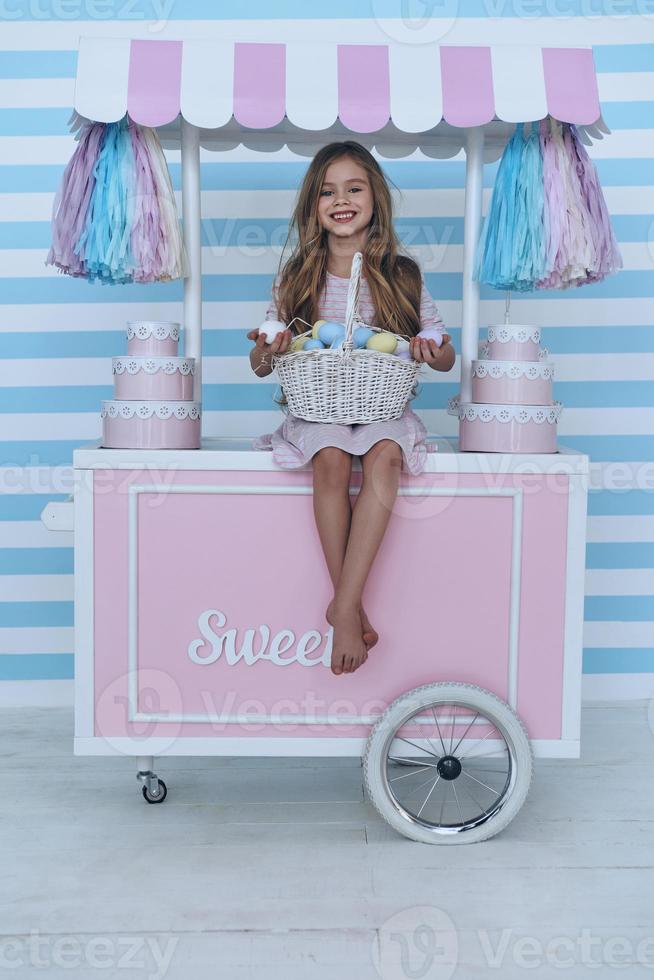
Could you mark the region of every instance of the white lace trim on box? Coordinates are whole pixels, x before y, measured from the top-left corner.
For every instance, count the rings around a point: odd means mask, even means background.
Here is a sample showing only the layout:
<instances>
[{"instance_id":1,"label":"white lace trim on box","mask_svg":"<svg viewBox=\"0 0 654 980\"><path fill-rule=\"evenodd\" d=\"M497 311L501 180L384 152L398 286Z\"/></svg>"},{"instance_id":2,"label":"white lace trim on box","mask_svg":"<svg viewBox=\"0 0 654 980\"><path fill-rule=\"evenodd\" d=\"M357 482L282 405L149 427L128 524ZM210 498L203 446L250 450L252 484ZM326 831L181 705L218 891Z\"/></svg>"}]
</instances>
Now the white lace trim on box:
<instances>
[{"instance_id":1,"label":"white lace trim on box","mask_svg":"<svg viewBox=\"0 0 654 980\"><path fill-rule=\"evenodd\" d=\"M461 420L465 419L471 421L478 419L484 422L492 421L525 423L530 422L554 424L558 422L563 406L561 402L556 401L549 405L540 405L463 403L459 404L458 395L448 401L448 414L455 415Z\"/></svg>"},{"instance_id":2,"label":"white lace trim on box","mask_svg":"<svg viewBox=\"0 0 654 980\"><path fill-rule=\"evenodd\" d=\"M513 340L521 342L532 341L536 343L540 342L541 331L539 326L525 325L502 324L504 325L489 325L487 329L487 337L489 342L496 341L503 343Z\"/></svg>"},{"instance_id":3,"label":"white lace trim on box","mask_svg":"<svg viewBox=\"0 0 654 980\"><path fill-rule=\"evenodd\" d=\"M129 321L127 324L127 336L128 340L134 339L145 340L151 337L151 336L158 340L163 340L170 337L174 340L179 340L180 330L180 324L175 322L151 321Z\"/></svg>"},{"instance_id":4,"label":"white lace trim on box","mask_svg":"<svg viewBox=\"0 0 654 980\"><path fill-rule=\"evenodd\" d=\"M525 377L531 380L538 379L551 379L554 374L554 368L549 362L539 361L515 361L509 360L481 359L483 360L473 360L472 376L482 378L488 376L495 378L507 377L514 379Z\"/></svg>"},{"instance_id":5,"label":"white lace trim on box","mask_svg":"<svg viewBox=\"0 0 654 980\"><path fill-rule=\"evenodd\" d=\"M479 343L478 356L480 359L491 360L496 360L491 355L491 354L488 342L484 341ZM537 360L539 361L547 359L549 355L549 349L545 347L539 347ZM536 363L536 359L525 363Z\"/></svg>"},{"instance_id":6,"label":"white lace trim on box","mask_svg":"<svg viewBox=\"0 0 654 980\"><path fill-rule=\"evenodd\" d=\"M182 420L188 418L194 420L199 419L201 414L201 403L190 401L147 401L125 400L108 400L102 402L101 417L130 419L134 417L141 419L148 419L154 416L160 419L167 419L173 417Z\"/></svg>"},{"instance_id":7,"label":"white lace trim on box","mask_svg":"<svg viewBox=\"0 0 654 980\"><path fill-rule=\"evenodd\" d=\"M148 374L154 374L161 371L169 375L177 372L186 375L195 373L195 358L139 356L129 356L112 358L112 369L114 374L122 374L126 372L132 375L142 371Z\"/></svg>"}]
</instances>

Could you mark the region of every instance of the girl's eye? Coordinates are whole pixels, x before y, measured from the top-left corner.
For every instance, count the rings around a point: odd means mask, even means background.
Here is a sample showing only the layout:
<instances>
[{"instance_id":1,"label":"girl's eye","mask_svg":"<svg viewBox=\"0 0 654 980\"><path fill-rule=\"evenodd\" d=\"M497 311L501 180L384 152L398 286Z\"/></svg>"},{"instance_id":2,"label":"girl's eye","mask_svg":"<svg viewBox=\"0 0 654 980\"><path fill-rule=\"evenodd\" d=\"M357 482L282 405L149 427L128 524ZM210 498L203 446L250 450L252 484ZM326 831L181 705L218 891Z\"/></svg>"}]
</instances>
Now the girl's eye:
<instances>
[{"instance_id":1,"label":"girl's eye","mask_svg":"<svg viewBox=\"0 0 654 980\"><path fill-rule=\"evenodd\" d=\"M322 196L333 193L332 191L328 190L324 190L322 191L321 192L321 196ZM359 191L362 189L359 187L354 187L350 188L350 191Z\"/></svg>"}]
</instances>

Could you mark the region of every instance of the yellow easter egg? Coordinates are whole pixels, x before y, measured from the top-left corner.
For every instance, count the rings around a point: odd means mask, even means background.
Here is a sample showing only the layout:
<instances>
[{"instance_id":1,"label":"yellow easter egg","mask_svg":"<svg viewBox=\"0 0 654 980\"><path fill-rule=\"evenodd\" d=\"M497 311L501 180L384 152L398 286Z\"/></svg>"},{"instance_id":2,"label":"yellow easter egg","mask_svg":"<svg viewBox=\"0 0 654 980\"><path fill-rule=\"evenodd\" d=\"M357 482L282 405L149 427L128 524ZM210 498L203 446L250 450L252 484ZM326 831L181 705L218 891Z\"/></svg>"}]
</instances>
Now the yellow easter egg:
<instances>
[{"instance_id":1,"label":"yellow easter egg","mask_svg":"<svg viewBox=\"0 0 654 980\"><path fill-rule=\"evenodd\" d=\"M297 337L291 342L290 351L298 351L302 349L309 338L308 334L304 336Z\"/></svg>"},{"instance_id":2,"label":"yellow easter egg","mask_svg":"<svg viewBox=\"0 0 654 980\"><path fill-rule=\"evenodd\" d=\"M311 337L314 339L318 339L318 331L321 326L327 322L323 319L319 319L313 324Z\"/></svg>"},{"instance_id":3,"label":"yellow easter egg","mask_svg":"<svg viewBox=\"0 0 654 980\"><path fill-rule=\"evenodd\" d=\"M375 333L368 340L365 346L368 349L391 354L395 352L397 345L397 339L391 333Z\"/></svg>"}]
</instances>

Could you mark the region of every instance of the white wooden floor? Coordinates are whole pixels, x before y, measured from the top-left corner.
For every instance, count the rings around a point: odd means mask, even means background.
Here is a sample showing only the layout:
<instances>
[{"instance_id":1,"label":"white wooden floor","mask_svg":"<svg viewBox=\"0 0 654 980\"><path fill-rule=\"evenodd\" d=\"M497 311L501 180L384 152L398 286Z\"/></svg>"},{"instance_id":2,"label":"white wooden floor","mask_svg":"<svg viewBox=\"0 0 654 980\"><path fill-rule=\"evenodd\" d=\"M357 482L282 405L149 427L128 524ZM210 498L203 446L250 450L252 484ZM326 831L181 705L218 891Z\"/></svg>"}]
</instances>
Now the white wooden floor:
<instances>
[{"instance_id":1,"label":"white wooden floor","mask_svg":"<svg viewBox=\"0 0 654 980\"><path fill-rule=\"evenodd\" d=\"M144 978L246 980L367 980L515 978L654 977L654 738L644 703L584 707L582 761L538 761L530 797L518 817L502 835L485 843L451 848L415 844L393 834L364 800L359 760L276 760L196 759L158 760L156 768L169 785L168 800L151 807L140 796L133 759L75 759L71 753L72 710L60 709L4 709L1 718L1 794L0 972L15 977Z\"/></svg>"}]
</instances>

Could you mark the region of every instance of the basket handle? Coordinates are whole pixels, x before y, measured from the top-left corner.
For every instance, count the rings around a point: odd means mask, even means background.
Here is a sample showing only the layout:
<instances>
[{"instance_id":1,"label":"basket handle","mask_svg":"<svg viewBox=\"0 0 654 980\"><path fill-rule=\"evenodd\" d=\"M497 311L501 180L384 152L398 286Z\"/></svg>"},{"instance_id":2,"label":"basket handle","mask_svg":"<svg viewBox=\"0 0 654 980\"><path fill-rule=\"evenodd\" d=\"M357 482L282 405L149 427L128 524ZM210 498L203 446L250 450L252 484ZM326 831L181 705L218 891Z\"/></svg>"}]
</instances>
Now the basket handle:
<instances>
[{"instance_id":1,"label":"basket handle","mask_svg":"<svg viewBox=\"0 0 654 980\"><path fill-rule=\"evenodd\" d=\"M352 259L351 270L348 290L345 321L345 338L343 346L343 350L348 352L352 351L354 344L352 339L354 322L358 317L358 310L360 286L360 281L363 259L362 252L356 252Z\"/></svg>"}]
</instances>

